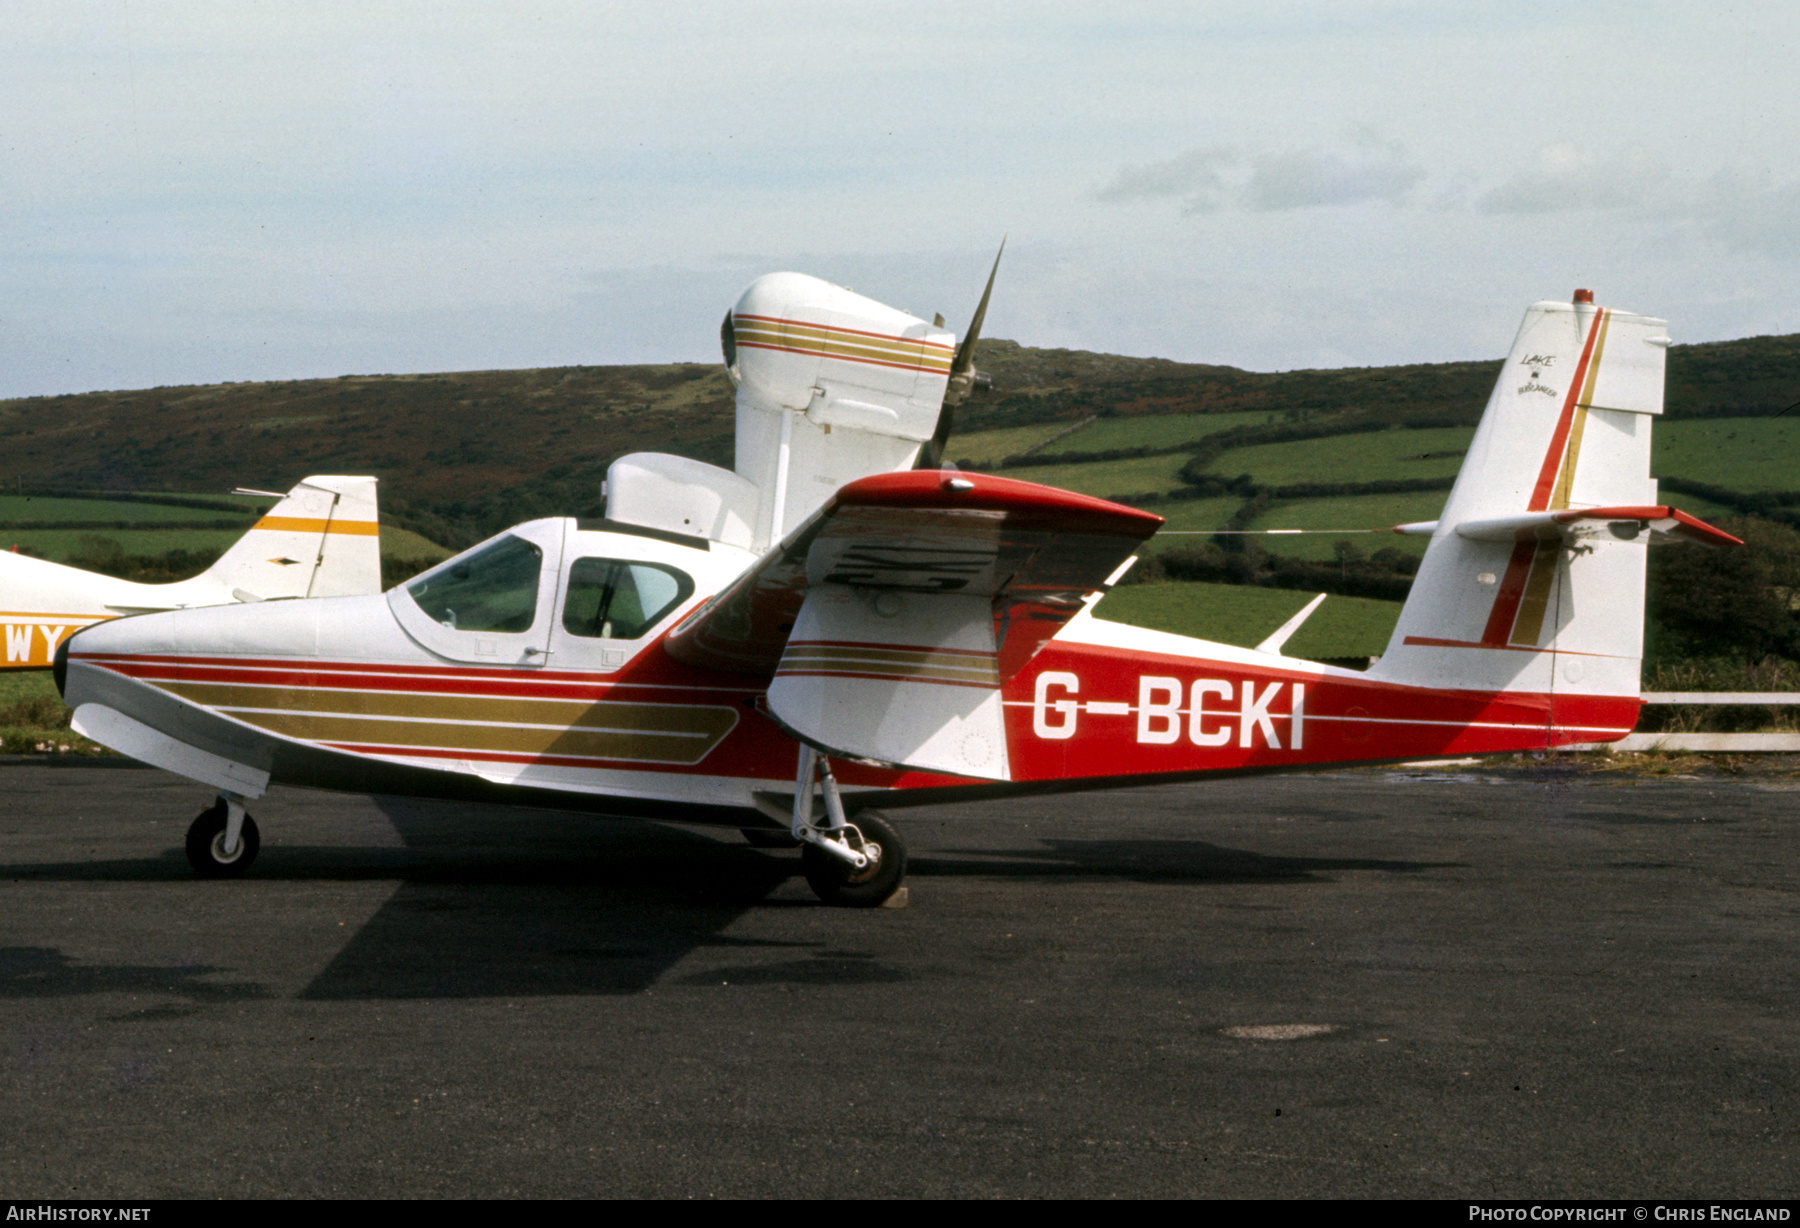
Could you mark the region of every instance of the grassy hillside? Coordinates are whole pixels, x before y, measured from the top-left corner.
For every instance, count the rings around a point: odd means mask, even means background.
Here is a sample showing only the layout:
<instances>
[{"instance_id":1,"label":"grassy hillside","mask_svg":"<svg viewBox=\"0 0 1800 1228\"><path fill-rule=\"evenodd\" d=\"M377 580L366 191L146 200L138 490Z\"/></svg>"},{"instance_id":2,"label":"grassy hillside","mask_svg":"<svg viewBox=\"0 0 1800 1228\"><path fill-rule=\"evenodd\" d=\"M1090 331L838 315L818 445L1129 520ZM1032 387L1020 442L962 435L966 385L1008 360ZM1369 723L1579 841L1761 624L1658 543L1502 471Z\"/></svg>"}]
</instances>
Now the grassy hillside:
<instances>
[{"instance_id":1,"label":"grassy hillside","mask_svg":"<svg viewBox=\"0 0 1800 1228\"><path fill-rule=\"evenodd\" d=\"M1792 491L1800 488L1800 414L1775 417L1659 422L1654 435L1652 472L1659 476L1676 476L1742 491Z\"/></svg>"},{"instance_id":2,"label":"grassy hillside","mask_svg":"<svg viewBox=\"0 0 1800 1228\"><path fill-rule=\"evenodd\" d=\"M1429 429L1400 429L1343 435L1322 446L1319 440L1294 441L1229 449L1207 464L1202 470L1226 477L1245 473L1258 485L1282 486L1318 482L1362 482L1454 479L1473 434L1472 426Z\"/></svg>"},{"instance_id":3,"label":"grassy hillside","mask_svg":"<svg viewBox=\"0 0 1800 1228\"><path fill-rule=\"evenodd\" d=\"M16 548L52 561L105 570L106 559L155 557L180 549L196 554L221 554L247 530L253 518L240 527L203 529L166 527L121 530L65 529L21 529L0 524L0 549ZM450 550L414 532L384 523L380 530L381 553L384 557L435 562L449 556Z\"/></svg>"},{"instance_id":4,"label":"grassy hillside","mask_svg":"<svg viewBox=\"0 0 1800 1228\"><path fill-rule=\"evenodd\" d=\"M1349 529L1386 529L1399 524L1435 520L1443 507L1446 492L1365 495L1303 500L1273 505L1249 521L1248 528L1261 530L1280 529L1306 529L1306 534L1268 541L1267 548L1285 555L1309 559L1335 559L1334 549L1339 539L1330 530ZM1421 556L1429 538L1383 532L1351 536L1352 545L1366 554L1389 546Z\"/></svg>"},{"instance_id":5,"label":"grassy hillside","mask_svg":"<svg viewBox=\"0 0 1800 1228\"><path fill-rule=\"evenodd\" d=\"M1201 583L1154 583L1121 587L1108 594L1094 609L1097 618L1252 648L1301 609L1313 595L1265 588ZM1284 646L1284 654L1309 658L1354 658L1381 655L1398 619L1400 603L1349 597L1329 597Z\"/></svg>"},{"instance_id":6,"label":"grassy hillside","mask_svg":"<svg viewBox=\"0 0 1800 1228\"><path fill-rule=\"evenodd\" d=\"M158 490L218 494L240 485L281 490L306 473L373 473L381 478L386 520L455 547L532 515L594 513L606 464L630 450L670 451L729 466L732 460L732 389L715 363L410 375L346 375L337 378L96 392L0 401L0 490ZM1046 458L1085 463L1093 453L1132 449L1181 453L1209 434L1270 426L1473 425L1500 366L1497 360L1383 368L1257 373L1227 367L1029 347L994 339L981 344L978 358L996 390L963 406L948 455L994 464L1087 419L1094 419L1043 449ZM1668 427L1683 420L1770 415L1800 399L1800 336L1673 347L1669 354ZM1740 468L1764 489L1792 489L1780 470L1795 437L1776 428L1773 435L1697 436L1693 461L1658 454L1659 473L1692 467L1694 479L1727 486ZM1095 493L1148 493L1173 485L1167 463L1097 475L1020 472L1014 476L1059 479ZM1330 449L1295 448L1293 457L1250 455L1253 465L1279 464L1288 476L1321 471L1344 480ZM1423 438L1392 440L1391 466L1412 474L1432 467L1403 457L1450 448ZM1230 477L1248 471L1240 458L1215 462L1213 471ZM36 518L6 507L0 523Z\"/></svg>"}]
</instances>

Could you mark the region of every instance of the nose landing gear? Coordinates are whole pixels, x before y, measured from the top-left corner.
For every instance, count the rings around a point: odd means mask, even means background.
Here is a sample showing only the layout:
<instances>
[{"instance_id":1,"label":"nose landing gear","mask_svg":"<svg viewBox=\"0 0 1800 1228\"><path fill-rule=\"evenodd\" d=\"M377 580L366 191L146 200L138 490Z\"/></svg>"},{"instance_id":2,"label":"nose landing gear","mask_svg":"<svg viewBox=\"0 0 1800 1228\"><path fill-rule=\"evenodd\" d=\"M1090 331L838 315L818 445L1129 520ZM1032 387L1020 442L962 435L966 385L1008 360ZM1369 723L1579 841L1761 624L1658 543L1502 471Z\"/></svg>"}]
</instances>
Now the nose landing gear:
<instances>
[{"instance_id":1,"label":"nose landing gear","mask_svg":"<svg viewBox=\"0 0 1800 1228\"><path fill-rule=\"evenodd\" d=\"M240 799L222 794L214 805L202 811L189 828L186 839L186 855L191 866L199 876L207 878L241 877L254 861L261 845L256 823L244 810Z\"/></svg>"}]
</instances>

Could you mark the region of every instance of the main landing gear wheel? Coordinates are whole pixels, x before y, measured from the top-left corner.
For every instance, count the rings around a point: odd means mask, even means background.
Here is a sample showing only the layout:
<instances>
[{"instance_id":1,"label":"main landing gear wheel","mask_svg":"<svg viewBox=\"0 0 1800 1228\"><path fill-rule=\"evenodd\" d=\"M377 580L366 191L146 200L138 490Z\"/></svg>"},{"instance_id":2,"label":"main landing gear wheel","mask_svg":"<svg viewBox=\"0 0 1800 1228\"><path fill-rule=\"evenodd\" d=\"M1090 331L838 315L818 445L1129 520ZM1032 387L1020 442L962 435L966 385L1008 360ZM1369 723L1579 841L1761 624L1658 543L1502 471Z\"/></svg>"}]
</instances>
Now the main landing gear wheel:
<instances>
[{"instance_id":1,"label":"main landing gear wheel","mask_svg":"<svg viewBox=\"0 0 1800 1228\"><path fill-rule=\"evenodd\" d=\"M870 858L870 864L860 870L816 845L807 842L802 848L802 868L809 885L823 902L836 906L874 908L888 900L903 883L908 855L898 835L885 819L872 811L862 811L851 824L862 833L862 843L857 849Z\"/></svg>"},{"instance_id":2,"label":"main landing gear wheel","mask_svg":"<svg viewBox=\"0 0 1800 1228\"><path fill-rule=\"evenodd\" d=\"M260 846L259 832L252 818L245 814L236 850L227 855L224 845L228 814L226 801L221 800L201 813L189 828L186 839L186 856L196 874L207 878L225 878L242 876L254 862Z\"/></svg>"}]
</instances>

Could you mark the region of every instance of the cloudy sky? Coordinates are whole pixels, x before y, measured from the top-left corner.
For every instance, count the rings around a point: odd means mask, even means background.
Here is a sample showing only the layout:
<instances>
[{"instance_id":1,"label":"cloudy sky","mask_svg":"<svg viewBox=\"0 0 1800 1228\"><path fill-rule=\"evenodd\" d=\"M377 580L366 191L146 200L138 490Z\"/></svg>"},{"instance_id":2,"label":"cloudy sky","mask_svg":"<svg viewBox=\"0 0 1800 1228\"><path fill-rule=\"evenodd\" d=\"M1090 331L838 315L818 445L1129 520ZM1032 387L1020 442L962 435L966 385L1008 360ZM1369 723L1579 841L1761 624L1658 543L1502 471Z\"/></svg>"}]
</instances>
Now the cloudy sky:
<instances>
[{"instance_id":1,"label":"cloudy sky","mask_svg":"<svg viewBox=\"0 0 1800 1228\"><path fill-rule=\"evenodd\" d=\"M751 277L780 268L813 272L960 329L1003 233L1010 237L987 331L1025 342L1272 369L1498 357L1527 303L1589 285L1603 303L1668 317L1680 342L1800 330L1800 7L1789 3L1478 3L1321 0L1311 3L700 3L314 4L0 0L0 396L342 374L715 359L717 321Z\"/></svg>"}]
</instances>

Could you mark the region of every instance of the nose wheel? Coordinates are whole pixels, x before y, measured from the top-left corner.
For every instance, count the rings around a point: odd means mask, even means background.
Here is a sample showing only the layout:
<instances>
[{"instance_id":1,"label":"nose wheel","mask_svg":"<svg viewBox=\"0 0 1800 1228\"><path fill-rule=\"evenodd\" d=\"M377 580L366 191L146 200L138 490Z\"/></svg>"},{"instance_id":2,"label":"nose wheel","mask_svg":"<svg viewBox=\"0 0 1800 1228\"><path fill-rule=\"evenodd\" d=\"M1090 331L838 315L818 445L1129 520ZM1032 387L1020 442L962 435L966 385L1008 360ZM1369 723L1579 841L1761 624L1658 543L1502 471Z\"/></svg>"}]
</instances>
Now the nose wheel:
<instances>
[{"instance_id":1,"label":"nose wheel","mask_svg":"<svg viewBox=\"0 0 1800 1228\"><path fill-rule=\"evenodd\" d=\"M189 863L198 875L205 878L225 878L242 876L254 861L261 845L257 825L236 799L221 797L214 805L202 811L189 828L186 839L186 853Z\"/></svg>"}]
</instances>

